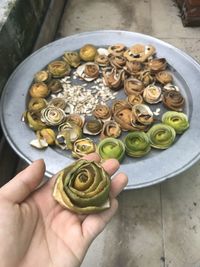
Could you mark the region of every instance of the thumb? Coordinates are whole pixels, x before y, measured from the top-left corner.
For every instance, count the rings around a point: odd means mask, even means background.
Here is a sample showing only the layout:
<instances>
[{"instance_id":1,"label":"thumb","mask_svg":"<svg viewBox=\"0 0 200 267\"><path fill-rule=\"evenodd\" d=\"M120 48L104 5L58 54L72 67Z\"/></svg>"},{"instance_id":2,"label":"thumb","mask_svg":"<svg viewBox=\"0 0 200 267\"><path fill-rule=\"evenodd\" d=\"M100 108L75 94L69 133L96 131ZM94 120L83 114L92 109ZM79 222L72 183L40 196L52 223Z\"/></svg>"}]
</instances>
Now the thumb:
<instances>
[{"instance_id":1,"label":"thumb","mask_svg":"<svg viewBox=\"0 0 200 267\"><path fill-rule=\"evenodd\" d=\"M45 165L43 160L38 160L34 162L24 170L15 176L15 177L2 187L0 189L0 195L10 201L14 203L20 203L32 193L40 183L42 180L44 176L45 169Z\"/></svg>"}]
</instances>

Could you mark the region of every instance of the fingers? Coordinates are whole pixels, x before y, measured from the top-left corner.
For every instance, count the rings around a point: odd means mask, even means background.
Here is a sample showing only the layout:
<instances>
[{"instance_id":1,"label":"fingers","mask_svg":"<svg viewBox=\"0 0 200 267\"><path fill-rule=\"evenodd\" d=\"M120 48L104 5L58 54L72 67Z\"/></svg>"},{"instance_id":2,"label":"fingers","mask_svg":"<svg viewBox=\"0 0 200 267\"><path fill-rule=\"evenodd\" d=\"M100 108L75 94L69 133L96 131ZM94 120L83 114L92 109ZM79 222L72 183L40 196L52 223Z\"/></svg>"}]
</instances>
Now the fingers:
<instances>
[{"instance_id":1,"label":"fingers","mask_svg":"<svg viewBox=\"0 0 200 267\"><path fill-rule=\"evenodd\" d=\"M20 203L32 193L36 188L39 185L43 178L45 170L45 165L43 160L37 160L24 170L18 174L16 176L0 189L0 195L4 197L10 201L14 203Z\"/></svg>"},{"instance_id":2,"label":"fingers","mask_svg":"<svg viewBox=\"0 0 200 267\"><path fill-rule=\"evenodd\" d=\"M88 244L90 244L95 237L104 229L106 225L111 219L114 215L117 210L118 206L118 201L115 199L111 199L111 207L107 210L97 214L92 214L86 217L82 224L83 234L85 239Z\"/></svg>"},{"instance_id":3,"label":"fingers","mask_svg":"<svg viewBox=\"0 0 200 267\"><path fill-rule=\"evenodd\" d=\"M111 176L118 170L120 165L119 166L119 162L115 159L109 159L105 161L102 165L102 166L107 173Z\"/></svg>"},{"instance_id":4,"label":"fingers","mask_svg":"<svg viewBox=\"0 0 200 267\"><path fill-rule=\"evenodd\" d=\"M112 180L111 185L111 190L110 194L112 198L114 198L118 196L118 195L124 188L127 184L128 183L128 179L127 175L123 173L121 173L117 174Z\"/></svg>"}]
</instances>

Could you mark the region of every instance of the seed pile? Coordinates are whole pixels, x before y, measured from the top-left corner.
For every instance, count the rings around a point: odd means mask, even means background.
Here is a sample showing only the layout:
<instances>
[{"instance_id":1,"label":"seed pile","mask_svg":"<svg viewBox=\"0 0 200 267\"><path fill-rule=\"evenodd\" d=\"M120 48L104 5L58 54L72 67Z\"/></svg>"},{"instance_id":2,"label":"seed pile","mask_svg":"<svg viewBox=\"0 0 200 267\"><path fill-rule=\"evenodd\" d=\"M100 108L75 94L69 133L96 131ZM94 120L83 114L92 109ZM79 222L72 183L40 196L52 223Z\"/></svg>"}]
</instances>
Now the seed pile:
<instances>
[{"instance_id":1,"label":"seed pile","mask_svg":"<svg viewBox=\"0 0 200 267\"><path fill-rule=\"evenodd\" d=\"M36 138L29 143L36 148L42 149L54 144L64 150L72 150L72 156L78 158L97 150L103 159L113 157L122 161L125 155L133 157L141 157L149 153L152 147L158 149L166 149L174 143L177 134L182 134L189 126L188 118L184 112L185 106L185 100L180 89L173 82L173 76L169 69L166 58L156 58L156 49L151 45L136 44L129 48L122 44L115 44L105 48L97 48L90 44L86 44L78 51L69 51L64 53L61 58L49 63L46 68L36 73L29 89L30 99L23 117L25 121L36 134ZM99 136L100 141L97 145L92 137ZM119 99L118 93L123 90L124 98ZM125 139L121 140L122 132L126 133Z\"/></svg>"},{"instance_id":2,"label":"seed pile","mask_svg":"<svg viewBox=\"0 0 200 267\"><path fill-rule=\"evenodd\" d=\"M96 85L91 86L91 89L86 87L88 87L88 84L86 83L80 85L76 84L72 84L70 80L69 82L70 77L69 75L61 80L62 88L63 86L63 90L62 92L57 94L58 95L52 95L52 98L61 98L71 105L71 109L70 111L71 113L82 114L90 116L92 115L92 112L98 104L102 104L102 105L106 104L107 101L115 99L117 92L115 92L111 91L108 87L104 85L102 79L100 78L96 80ZM75 79L77 79L77 76L75 76Z\"/></svg>"}]
</instances>

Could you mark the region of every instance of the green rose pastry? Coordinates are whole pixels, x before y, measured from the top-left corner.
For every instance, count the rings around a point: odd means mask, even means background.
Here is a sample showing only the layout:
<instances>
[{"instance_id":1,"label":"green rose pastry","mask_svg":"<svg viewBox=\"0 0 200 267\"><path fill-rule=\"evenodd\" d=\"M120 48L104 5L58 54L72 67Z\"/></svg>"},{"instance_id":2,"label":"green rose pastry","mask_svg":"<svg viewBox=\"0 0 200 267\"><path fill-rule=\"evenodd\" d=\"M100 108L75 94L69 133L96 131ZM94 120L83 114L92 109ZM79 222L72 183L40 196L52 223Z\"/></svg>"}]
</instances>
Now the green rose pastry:
<instances>
[{"instance_id":1,"label":"green rose pastry","mask_svg":"<svg viewBox=\"0 0 200 267\"><path fill-rule=\"evenodd\" d=\"M105 171L102 166L95 162L82 159L80 159L73 163L58 173L58 176L54 188L53 192L53 196L57 202L58 201L60 205L74 212L81 214L88 214L102 211L110 207L109 195L110 187L110 177Z\"/></svg>"}]
</instances>

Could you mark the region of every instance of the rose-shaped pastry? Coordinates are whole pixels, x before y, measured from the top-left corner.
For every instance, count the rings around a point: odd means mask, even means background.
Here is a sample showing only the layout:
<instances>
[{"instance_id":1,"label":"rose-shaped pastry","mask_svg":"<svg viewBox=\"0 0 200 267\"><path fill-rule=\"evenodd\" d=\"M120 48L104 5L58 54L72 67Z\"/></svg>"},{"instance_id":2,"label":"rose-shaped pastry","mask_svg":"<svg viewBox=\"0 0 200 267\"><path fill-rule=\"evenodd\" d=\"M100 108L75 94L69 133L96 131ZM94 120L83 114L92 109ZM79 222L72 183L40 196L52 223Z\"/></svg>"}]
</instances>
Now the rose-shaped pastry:
<instances>
[{"instance_id":1,"label":"rose-shaped pastry","mask_svg":"<svg viewBox=\"0 0 200 267\"><path fill-rule=\"evenodd\" d=\"M57 98L53 98L49 103L49 105L59 108L63 110L65 110L66 105L67 105L64 99L62 98L61 98L55 97Z\"/></svg>"},{"instance_id":2,"label":"rose-shaped pastry","mask_svg":"<svg viewBox=\"0 0 200 267\"><path fill-rule=\"evenodd\" d=\"M185 104L185 100L181 94L180 92L176 91L165 91L163 94L163 104L168 108L175 111L182 111Z\"/></svg>"},{"instance_id":3,"label":"rose-shaped pastry","mask_svg":"<svg viewBox=\"0 0 200 267\"><path fill-rule=\"evenodd\" d=\"M37 139L33 139L30 143L30 145L38 149L42 149L46 148L50 145L53 145L55 140L55 134L53 130L49 128L44 128L44 129L36 131L36 135Z\"/></svg>"},{"instance_id":4,"label":"rose-shaped pastry","mask_svg":"<svg viewBox=\"0 0 200 267\"><path fill-rule=\"evenodd\" d=\"M177 134L181 134L186 130L189 128L189 123L187 115L181 112L172 111L168 111L164 113L162 117L162 122L170 126L175 130Z\"/></svg>"},{"instance_id":5,"label":"rose-shaped pastry","mask_svg":"<svg viewBox=\"0 0 200 267\"><path fill-rule=\"evenodd\" d=\"M86 77L93 78L97 78L99 74L99 69L98 65L94 63L89 63L89 62L85 64L84 75L85 73Z\"/></svg>"},{"instance_id":6,"label":"rose-shaped pastry","mask_svg":"<svg viewBox=\"0 0 200 267\"><path fill-rule=\"evenodd\" d=\"M67 75L69 75L69 74L71 70L71 69L68 63L64 61L60 60L56 60L58 61L54 61L49 64L48 65L48 69L51 74L53 78L61 78Z\"/></svg>"},{"instance_id":7,"label":"rose-shaped pastry","mask_svg":"<svg viewBox=\"0 0 200 267\"><path fill-rule=\"evenodd\" d=\"M150 45L136 44L130 48L125 51L123 55L129 60L127 61L135 61L142 62L146 61L149 57L153 55L155 52L156 51L154 47Z\"/></svg>"},{"instance_id":8,"label":"rose-shaped pastry","mask_svg":"<svg viewBox=\"0 0 200 267\"><path fill-rule=\"evenodd\" d=\"M98 212L106 209L110 207L109 195L110 189L110 179L109 175L105 172L102 166L95 162L81 159L73 163L58 173L57 179L54 188L53 192L53 196L57 202L58 201L60 205L74 212L81 214L88 214Z\"/></svg>"},{"instance_id":9,"label":"rose-shaped pastry","mask_svg":"<svg viewBox=\"0 0 200 267\"><path fill-rule=\"evenodd\" d=\"M123 81L123 72L125 71L121 70L118 70L114 68L110 71L111 70L104 70L103 73L103 80L104 84L110 88L111 89L115 90L119 90L121 88Z\"/></svg>"},{"instance_id":10,"label":"rose-shaped pastry","mask_svg":"<svg viewBox=\"0 0 200 267\"><path fill-rule=\"evenodd\" d=\"M112 138L104 138L98 145L98 152L101 158L103 159L107 159L114 158L118 160L118 161L122 161L124 157L125 153L125 147L122 141L118 139Z\"/></svg>"},{"instance_id":11,"label":"rose-shaped pastry","mask_svg":"<svg viewBox=\"0 0 200 267\"><path fill-rule=\"evenodd\" d=\"M154 82L154 77L152 76L150 71L149 70L145 70L141 72L139 76L139 79L142 83L143 81L144 86L148 86L150 84Z\"/></svg>"},{"instance_id":12,"label":"rose-shaped pastry","mask_svg":"<svg viewBox=\"0 0 200 267\"><path fill-rule=\"evenodd\" d=\"M44 123L40 120L40 116L39 118L37 113L27 112L25 112L24 114L24 118L27 123L28 123L29 127L35 131L41 130L42 129L46 127L45 123Z\"/></svg>"},{"instance_id":13,"label":"rose-shaped pastry","mask_svg":"<svg viewBox=\"0 0 200 267\"><path fill-rule=\"evenodd\" d=\"M127 99L128 103L132 105L133 106L137 104L142 104L143 103L143 99L142 95L134 94L130 94L132 95L128 95Z\"/></svg>"},{"instance_id":14,"label":"rose-shaped pastry","mask_svg":"<svg viewBox=\"0 0 200 267\"><path fill-rule=\"evenodd\" d=\"M97 56L96 54L95 60L95 64L96 62L99 66L104 67L108 66L110 61L109 60L108 56L104 55L102 55L98 54Z\"/></svg>"},{"instance_id":15,"label":"rose-shaped pastry","mask_svg":"<svg viewBox=\"0 0 200 267\"><path fill-rule=\"evenodd\" d=\"M134 76L138 76L140 71L141 71L143 67L142 63L135 61L137 62L132 61L134 62L126 61L126 64L124 68L125 72L126 72L131 75Z\"/></svg>"},{"instance_id":16,"label":"rose-shaped pastry","mask_svg":"<svg viewBox=\"0 0 200 267\"><path fill-rule=\"evenodd\" d=\"M101 121L96 119L89 119L91 120L87 120L84 125L83 129L83 133L86 134L91 135L95 135L99 134L102 130L103 125Z\"/></svg>"},{"instance_id":17,"label":"rose-shaped pastry","mask_svg":"<svg viewBox=\"0 0 200 267\"><path fill-rule=\"evenodd\" d=\"M53 106L49 106L47 107L41 111L41 120L47 125L55 126L60 124L64 121L65 117L65 112L61 109Z\"/></svg>"},{"instance_id":18,"label":"rose-shaped pastry","mask_svg":"<svg viewBox=\"0 0 200 267\"><path fill-rule=\"evenodd\" d=\"M72 123L63 123L65 124L61 124L58 128L59 131L56 137L55 143L62 149L72 149L73 147L73 143L80 138L82 138L82 132L81 128L77 125Z\"/></svg>"},{"instance_id":19,"label":"rose-shaped pastry","mask_svg":"<svg viewBox=\"0 0 200 267\"><path fill-rule=\"evenodd\" d=\"M122 56L124 52L126 49L125 45L121 44L114 44L116 45L112 45L108 47L108 50L109 54L116 56Z\"/></svg>"},{"instance_id":20,"label":"rose-shaped pastry","mask_svg":"<svg viewBox=\"0 0 200 267\"><path fill-rule=\"evenodd\" d=\"M95 46L91 44L87 44L85 45L80 49L79 54L81 59L85 61L94 61L95 57L97 53L97 50Z\"/></svg>"},{"instance_id":21,"label":"rose-shaped pastry","mask_svg":"<svg viewBox=\"0 0 200 267\"><path fill-rule=\"evenodd\" d=\"M172 82L173 81L173 77L172 76L169 72L165 71L161 71L157 73L156 76L156 80L160 82L162 84L167 84Z\"/></svg>"},{"instance_id":22,"label":"rose-shaped pastry","mask_svg":"<svg viewBox=\"0 0 200 267\"><path fill-rule=\"evenodd\" d=\"M50 92L50 91L45 83L41 82L37 82L39 83L34 83L31 87L29 91L29 92L31 96L31 97L36 98L44 98L48 96Z\"/></svg>"},{"instance_id":23,"label":"rose-shaped pastry","mask_svg":"<svg viewBox=\"0 0 200 267\"><path fill-rule=\"evenodd\" d=\"M47 101L43 98L31 98L31 99L28 104L28 110L34 112L38 112L45 108L47 105Z\"/></svg>"},{"instance_id":24,"label":"rose-shaped pastry","mask_svg":"<svg viewBox=\"0 0 200 267\"><path fill-rule=\"evenodd\" d=\"M103 139L107 137L111 137L115 138L119 137L121 133L121 129L118 123L112 120L108 121L106 121L103 126L102 132L101 133L100 138Z\"/></svg>"},{"instance_id":25,"label":"rose-shaped pastry","mask_svg":"<svg viewBox=\"0 0 200 267\"><path fill-rule=\"evenodd\" d=\"M149 107L147 105L143 104L137 104L132 107L132 111L136 120L137 121L142 124L147 125L151 125L149 124L153 123L153 113Z\"/></svg>"},{"instance_id":26,"label":"rose-shaped pastry","mask_svg":"<svg viewBox=\"0 0 200 267\"><path fill-rule=\"evenodd\" d=\"M135 78L129 78L124 81L124 90L127 95L136 94L142 94L144 89L144 84L139 80Z\"/></svg>"},{"instance_id":27,"label":"rose-shaped pastry","mask_svg":"<svg viewBox=\"0 0 200 267\"><path fill-rule=\"evenodd\" d=\"M100 104L96 106L93 112L93 114L97 119L101 119L103 121L107 120L111 118L111 112L110 108L106 105L102 105Z\"/></svg>"},{"instance_id":28,"label":"rose-shaped pastry","mask_svg":"<svg viewBox=\"0 0 200 267\"><path fill-rule=\"evenodd\" d=\"M79 66L81 61L79 54L77 52L73 51L74 52L65 52L63 56L63 58L70 66L75 68Z\"/></svg>"},{"instance_id":29,"label":"rose-shaped pastry","mask_svg":"<svg viewBox=\"0 0 200 267\"><path fill-rule=\"evenodd\" d=\"M121 69L126 63L126 59L122 56L116 56L112 55L109 57L110 65L113 66L115 68Z\"/></svg>"},{"instance_id":30,"label":"rose-shaped pastry","mask_svg":"<svg viewBox=\"0 0 200 267\"><path fill-rule=\"evenodd\" d=\"M84 123L85 119L84 116L82 116L78 114L71 114L69 115L68 115L65 121L71 123L71 122L77 125L81 128L83 128Z\"/></svg>"},{"instance_id":31,"label":"rose-shaped pastry","mask_svg":"<svg viewBox=\"0 0 200 267\"><path fill-rule=\"evenodd\" d=\"M41 131L37 131L37 134L38 140L45 140L48 145L53 145L55 142L56 137L55 133L52 129L48 128L44 128L44 129L39 130Z\"/></svg>"},{"instance_id":32,"label":"rose-shaped pastry","mask_svg":"<svg viewBox=\"0 0 200 267\"><path fill-rule=\"evenodd\" d=\"M165 58L155 58L153 59L148 62L148 66L152 73L154 73L165 70L167 66L167 62Z\"/></svg>"},{"instance_id":33,"label":"rose-shaped pastry","mask_svg":"<svg viewBox=\"0 0 200 267\"><path fill-rule=\"evenodd\" d=\"M79 76L83 79L89 82L94 80L98 77L99 73L99 68L98 64L92 62L88 62L84 64L79 66L76 71Z\"/></svg>"},{"instance_id":34,"label":"rose-shaped pastry","mask_svg":"<svg viewBox=\"0 0 200 267\"><path fill-rule=\"evenodd\" d=\"M80 124L79 126L76 122L75 124L75 121L71 121L65 120L65 122L64 122L58 126L58 131L61 132L65 131L65 130L69 131L68 130L72 131L70 130L74 128L78 133L79 138L81 135L81 129Z\"/></svg>"},{"instance_id":35,"label":"rose-shaped pastry","mask_svg":"<svg viewBox=\"0 0 200 267\"><path fill-rule=\"evenodd\" d=\"M82 139L78 139L78 140L74 142L72 150L72 156L75 158L81 158L86 155L92 153L96 151L96 147L95 143L90 139L88 138L84 138Z\"/></svg>"},{"instance_id":36,"label":"rose-shaped pastry","mask_svg":"<svg viewBox=\"0 0 200 267\"><path fill-rule=\"evenodd\" d=\"M131 156L132 157L141 157L145 155L150 152L151 148L150 143L150 141L146 133L136 131L138 132L132 132L128 134L127 135L124 140L125 147L127 155Z\"/></svg>"},{"instance_id":37,"label":"rose-shaped pastry","mask_svg":"<svg viewBox=\"0 0 200 267\"><path fill-rule=\"evenodd\" d=\"M127 105L129 106L125 106L117 110L114 114L114 120L120 125L121 129L126 131L129 130L134 130L133 123L135 122L135 118L133 114L131 106Z\"/></svg>"},{"instance_id":38,"label":"rose-shaped pastry","mask_svg":"<svg viewBox=\"0 0 200 267\"><path fill-rule=\"evenodd\" d=\"M115 112L123 107L126 107L131 108L131 105L124 99L120 99L115 101L114 101L112 105L111 112L112 110L112 114L116 113Z\"/></svg>"},{"instance_id":39,"label":"rose-shaped pastry","mask_svg":"<svg viewBox=\"0 0 200 267\"><path fill-rule=\"evenodd\" d=\"M162 99L162 92L160 87L155 85L149 85L144 89L143 96L144 100L148 103L151 104L155 104L161 101Z\"/></svg>"},{"instance_id":40,"label":"rose-shaped pastry","mask_svg":"<svg viewBox=\"0 0 200 267\"><path fill-rule=\"evenodd\" d=\"M174 141L176 136L176 132L175 131L171 126L161 123L160 123L152 126L147 133L152 147L159 149L166 149L172 145Z\"/></svg>"},{"instance_id":41,"label":"rose-shaped pastry","mask_svg":"<svg viewBox=\"0 0 200 267\"><path fill-rule=\"evenodd\" d=\"M48 82L51 77L50 73L48 71L44 70L37 72L34 77L34 79L36 83L39 82L46 82L44 83Z\"/></svg>"},{"instance_id":42,"label":"rose-shaped pastry","mask_svg":"<svg viewBox=\"0 0 200 267\"><path fill-rule=\"evenodd\" d=\"M150 127L150 125L146 125L141 123L135 119L135 121L133 121L132 126L133 126L133 130L136 131L142 131L146 132Z\"/></svg>"},{"instance_id":43,"label":"rose-shaped pastry","mask_svg":"<svg viewBox=\"0 0 200 267\"><path fill-rule=\"evenodd\" d=\"M48 87L51 92L51 93L56 94L62 91L63 89L62 85L60 81L61 80L55 79L54 79L50 81L48 85Z\"/></svg>"}]
</instances>

